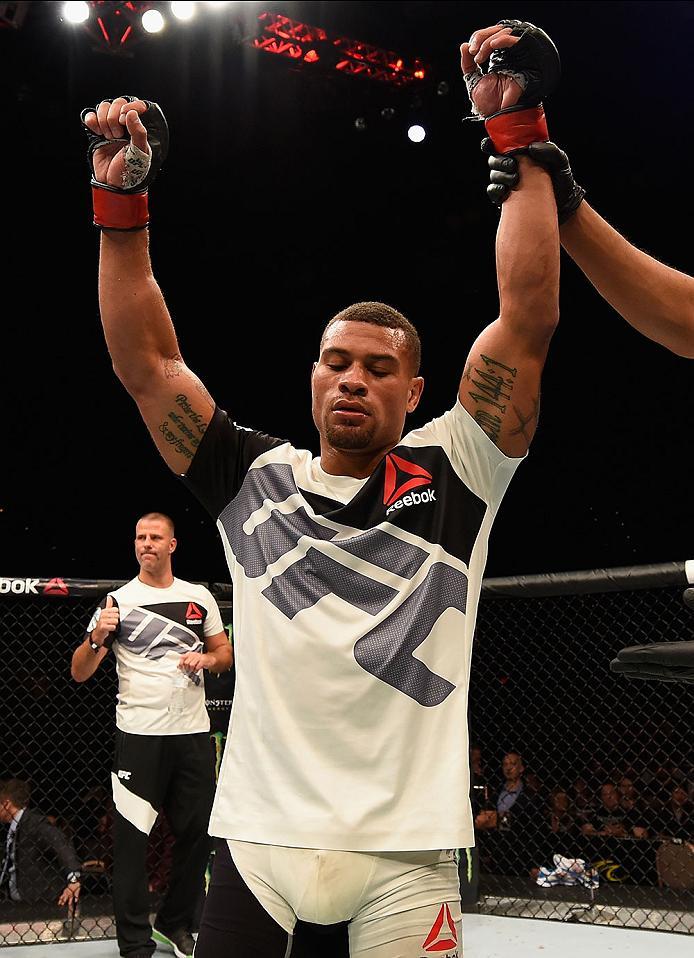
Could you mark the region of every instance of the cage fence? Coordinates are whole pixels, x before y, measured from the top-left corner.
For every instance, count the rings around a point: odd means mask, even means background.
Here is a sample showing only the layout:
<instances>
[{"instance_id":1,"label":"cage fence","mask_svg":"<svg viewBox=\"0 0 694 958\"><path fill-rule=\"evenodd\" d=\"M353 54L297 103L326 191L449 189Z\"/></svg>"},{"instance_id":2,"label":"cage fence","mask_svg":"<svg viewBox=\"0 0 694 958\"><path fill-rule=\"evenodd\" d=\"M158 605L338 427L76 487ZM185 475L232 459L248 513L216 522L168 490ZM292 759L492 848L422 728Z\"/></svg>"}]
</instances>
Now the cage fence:
<instances>
[{"instance_id":1,"label":"cage fence","mask_svg":"<svg viewBox=\"0 0 694 958\"><path fill-rule=\"evenodd\" d=\"M694 612L681 601L686 579L685 562L661 566L485 580L473 653L470 704L472 796L477 848L461 855L461 890L470 910L496 914L601 923L694 934L694 760L692 756L693 685L634 681L610 672L609 661L626 645L693 638ZM112 661L81 686L70 679L70 658L98 601L121 581L0 578L0 633L5 660L0 683L0 718L3 728L0 779L29 784L29 807L46 818L42 840L31 851L46 879L18 900L7 875L7 823L0 825L0 945L115 937L111 892L111 810L110 781L115 723L116 676ZM233 692L233 676L205 675L206 698L211 720L210 740L217 762L221 759ZM167 880L173 836L161 815L151 836L147 865L153 912ZM82 898L74 912L56 902L65 880L65 855L73 854L83 874ZM229 629L231 620L231 586L209 582Z\"/></svg>"},{"instance_id":2,"label":"cage fence","mask_svg":"<svg viewBox=\"0 0 694 958\"><path fill-rule=\"evenodd\" d=\"M473 653L470 710L473 775L472 795L479 866L478 909L485 912L694 933L694 755L692 748L694 686L690 684L634 680L610 671L610 662L623 647L658 642L676 642L694 639L694 611L684 603L685 562L657 566L485 581Z\"/></svg>"}]
</instances>

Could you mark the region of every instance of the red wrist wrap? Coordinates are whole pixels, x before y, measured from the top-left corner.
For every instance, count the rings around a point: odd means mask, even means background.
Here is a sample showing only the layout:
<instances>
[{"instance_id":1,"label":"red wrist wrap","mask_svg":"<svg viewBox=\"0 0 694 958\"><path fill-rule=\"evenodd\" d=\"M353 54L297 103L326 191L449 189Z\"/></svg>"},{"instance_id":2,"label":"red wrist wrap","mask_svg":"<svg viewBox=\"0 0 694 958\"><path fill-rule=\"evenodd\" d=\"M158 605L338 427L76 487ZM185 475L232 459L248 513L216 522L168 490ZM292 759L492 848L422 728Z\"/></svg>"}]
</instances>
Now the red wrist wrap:
<instances>
[{"instance_id":1,"label":"red wrist wrap","mask_svg":"<svg viewBox=\"0 0 694 958\"><path fill-rule=\"evenodd\" d=\"M147 193L135 193L129 194L103 189L93 185L92 189L94 216L94 224L102 228L126 231L142 229L148 225L149 221Z\"/></svg>"},{"instance_id":2,"label":"red wrist wrap","mask_svg":"<svg viewBox=\"0 0 694 958\"><path fill-rule=\"evenodd\" d=\"M494 114L485 120L485 126L497 153L504 154L517 150L522 149L535 142L545 142L549 140L548 130L544 110L541 104L527 109Z\"/></svg>"}]
</instances>

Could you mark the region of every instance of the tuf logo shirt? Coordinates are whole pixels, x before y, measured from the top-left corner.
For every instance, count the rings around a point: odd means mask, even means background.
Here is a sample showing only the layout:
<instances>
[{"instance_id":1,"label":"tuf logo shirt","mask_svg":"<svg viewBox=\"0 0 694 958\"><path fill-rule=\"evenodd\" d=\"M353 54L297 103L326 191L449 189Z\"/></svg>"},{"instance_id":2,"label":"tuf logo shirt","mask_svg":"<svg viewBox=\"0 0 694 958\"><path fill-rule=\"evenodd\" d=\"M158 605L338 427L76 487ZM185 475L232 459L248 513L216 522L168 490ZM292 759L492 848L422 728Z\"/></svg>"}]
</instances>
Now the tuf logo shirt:
<instances>
[{"instance_id":1,"label":"tuf logo shirt","mask_svg":"<svg viewBox=\"0 0 694 958\"><path fill-rule=\"evenodd\" d=\"M406 435L367 479L328 475L310 452L236 425L218 408L184 480L217 520L233 581L236 687L229 730L210 826L212 835L245 841L290 846L361 851L427 850L471 846L474 842L469 796L467 705L471 645L490 528L506 488L521 459L506 458L458 402L447 414Z\"/></svg>"},{"instance_id":2,"label":"tuf logo shirt","mask_svg":"<svg viewBox=\"0 0 694 958\"><path fill-rule=\"evenodd\" d=\"M201 672L189 677L184 692L183 711L178 714L168 712L174 680L181 674L177 667L182 655L188 652L204 652L204 638L224 631L217 604L210 592L203 586L175 578L173 584L165 589L151 587L135 578L110 594L119 608L120 624L114 644L119 685L116 712L116 725L122 731L134 734L161 735L185 734L209 731L210 724L205 705L204 679ZM88 628L96 625L98 610ZM105 607L105 596L99 608Z\"/></svg>"}]
</instances>

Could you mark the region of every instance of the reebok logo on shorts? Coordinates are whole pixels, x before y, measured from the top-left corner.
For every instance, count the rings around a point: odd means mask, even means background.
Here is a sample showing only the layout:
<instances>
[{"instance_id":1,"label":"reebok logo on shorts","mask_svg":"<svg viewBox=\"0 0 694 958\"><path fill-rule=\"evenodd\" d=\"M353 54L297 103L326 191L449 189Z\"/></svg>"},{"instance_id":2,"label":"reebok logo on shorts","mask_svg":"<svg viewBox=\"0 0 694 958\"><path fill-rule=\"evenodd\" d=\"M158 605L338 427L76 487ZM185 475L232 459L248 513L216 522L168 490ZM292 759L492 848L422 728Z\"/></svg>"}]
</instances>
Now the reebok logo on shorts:
<instances>
[{"instance_id":1,"label":"reebok logo on shorts","mask_svg":"<svg viewBox=\"0 0 694 958\"><path fill-rule=\"evenodd\" d=\"M424 952L434 954L456 948L458 943L457 934L448 904L443 903L427 937L422 945Z\"/></svg>"},{"instance_id":2,"label":"reebok logo on shorts","mask_svg":"<svg viewBox=\"0 0 694 958\"><path fill-rule=\"evenodd\" d=\"M435 501L435 490L428 489L418 493L410 491L432 483L433 477L429 471L415 463L393 453L388 453L386 457L383 502L387 507L386 516L398 509L422 503Z\"/></svg>"}]
</instances>

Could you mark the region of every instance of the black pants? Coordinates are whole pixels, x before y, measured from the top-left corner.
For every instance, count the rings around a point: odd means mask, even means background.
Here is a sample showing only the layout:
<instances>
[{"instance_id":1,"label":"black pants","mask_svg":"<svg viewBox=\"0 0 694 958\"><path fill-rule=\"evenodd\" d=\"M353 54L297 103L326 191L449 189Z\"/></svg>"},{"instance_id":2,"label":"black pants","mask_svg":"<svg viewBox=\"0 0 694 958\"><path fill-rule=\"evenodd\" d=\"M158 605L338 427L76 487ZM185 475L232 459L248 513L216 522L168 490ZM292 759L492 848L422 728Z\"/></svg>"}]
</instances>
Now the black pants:
<instances>
[{"instance_id":1,"label":"black pants","mask_svg":"<svg viewBox=\"0 0 694 958\"><path fill-rule=\"evenodd\" d=\"M114 766L114 848L113 893L117 935L121 956L140 949L154 949L149 918L150 901L146 863L148 836L158 812L164 811L174 836L173 859L166 894L159 908L156 924L161 930L191 929L196 907L203 892L204 877L211 849L211 840L207 832L214 790L214 758L209 733L167 736L136 735L117 731Z\"/></svg>"}]
</instances>

